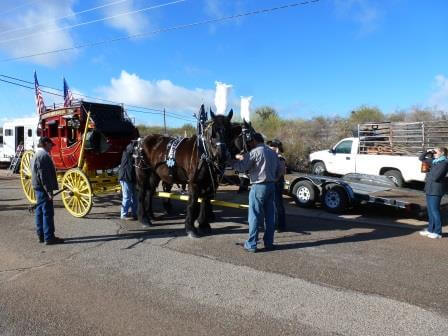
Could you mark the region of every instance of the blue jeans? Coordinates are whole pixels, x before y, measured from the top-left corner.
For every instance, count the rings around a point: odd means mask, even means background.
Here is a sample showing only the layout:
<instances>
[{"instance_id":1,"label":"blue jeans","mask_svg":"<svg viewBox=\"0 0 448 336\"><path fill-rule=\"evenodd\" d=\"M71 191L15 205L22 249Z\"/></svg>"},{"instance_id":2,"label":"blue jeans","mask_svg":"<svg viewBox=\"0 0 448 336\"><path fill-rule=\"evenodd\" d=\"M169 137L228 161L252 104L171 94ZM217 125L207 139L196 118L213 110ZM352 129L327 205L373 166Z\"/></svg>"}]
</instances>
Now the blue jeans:
<instances>
[{"instance_id":1,"label":"blue jeans","mask_svg":"<svg viewBox=\"0 0 448 336\"><path fill-rule=\"evenodd\" d=\"M286 228L285 215L285 210L283 202L283 196L284 182L280 181L275 184L275 227L280 229L284 229Z\"/></svg>"},{"instance_id":2,"label":"blue jeans","mask_svg":"<svg viewBox=\"0 0 448 336\"><path fill-rule=\"evenodd\" d=\"M137 212L138 202L136 190L134 184L126 181L120 180L120 182L122 193L121 219L127 216L128 214L129 208L131 208L132 214L133 217L137 217Z\"/></svg>"},{"instance_id":3,"label":"blue jeans","mask_svg":"<svg viewBox=\"0 0 448 336\"><path fill-rule=\"evenodd\" d=\"M426 195L427 209L429 220L428 227L428 231L433 233L440 234L442 233L442 225L440 211L440 205L442 197L443 196L430 195Z\"/></svg>"},{"instance_id":4,"label":"blue jeans","mask_svg":"<svg viewBox=\"0 0 448 336\"><path fill-rule=\"evenodd\" d=\"M35 189L37 204L35 211L35 217L36 231L38 236L43 236L45 241L47 241L54 238L55 227L54 226L54 212L53 201L49 200L46 192L41 189Z\"/></svg>"},{"instance_id":5,"label":"blue jeans","mask_svg":"<svg viewBox=\"0 0 448 336\"><path fill-rule=\"evenodd\" d=\"M249 197L249 211L248 215L249 229L249 237L243 246L247 249L256 249L258 238L259 226L264 224L265 230L263 238L265 247L273 247L275 220L275 207L274 203L275 191L275 183L264 183L262 184L253 184L250 190Z\"/></svg>"}]
</instances>

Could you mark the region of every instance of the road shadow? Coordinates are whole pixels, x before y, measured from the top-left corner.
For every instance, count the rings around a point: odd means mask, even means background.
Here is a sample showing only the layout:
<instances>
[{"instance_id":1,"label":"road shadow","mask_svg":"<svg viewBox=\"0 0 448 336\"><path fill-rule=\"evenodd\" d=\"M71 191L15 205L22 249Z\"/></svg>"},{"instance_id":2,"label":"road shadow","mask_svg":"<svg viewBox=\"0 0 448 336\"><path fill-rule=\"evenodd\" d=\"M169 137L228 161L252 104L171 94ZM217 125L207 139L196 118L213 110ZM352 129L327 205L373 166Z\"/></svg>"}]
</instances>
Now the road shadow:
<instances>
[{"instance_id":1,"label":"road shadow","mask_svg":"<svg viewBox=\"0 0 448 336\"><path fill-rule=\"evenodd\" d=\"M328 245L341 244L368 241L381 240L410 235L414 233L417 229L376 226L371 224L357 223L342 220L334 221L330 219L322 218L317 219L302 217L298 223L297 216L289 216L287 218L287 229L281 233L276 235L277 241L275 250L283 250L298 249ZM334 231L339 236L330 238L317 238L313 241L313 235L320 231ZM359 232L351 233L350 231L357 229L372 229L365 232ZM303 240L303 235L308 236L306 241ZM268 252L261 248L260 252ZM291 221L294 217L294 222Z\"/></svg>"},{"instance_id":2,"label":"road shadow","mask_svg":"<svg viewBox=\"0 0 448 336\"><path fill-rule=\"evenodd\" d=\"M161 224L162 225L155 225L150 227L138 229L139 228L130 229L123 233L100 235L81 236L75 237L65 238L65 244L72 244L93 243L126 240L138 240L137 244L152 238L168 238L187 237L187 235L184 228L166 228L166 226ZM214 235L231 234L240 234L247 231L238 226L234 225L228 225L228 226L212 229L212 234L203 235L200 237L205 237ZM127 249L132 247L136 244L133 244L126 248Z\"/></svg>"}]
</instances>

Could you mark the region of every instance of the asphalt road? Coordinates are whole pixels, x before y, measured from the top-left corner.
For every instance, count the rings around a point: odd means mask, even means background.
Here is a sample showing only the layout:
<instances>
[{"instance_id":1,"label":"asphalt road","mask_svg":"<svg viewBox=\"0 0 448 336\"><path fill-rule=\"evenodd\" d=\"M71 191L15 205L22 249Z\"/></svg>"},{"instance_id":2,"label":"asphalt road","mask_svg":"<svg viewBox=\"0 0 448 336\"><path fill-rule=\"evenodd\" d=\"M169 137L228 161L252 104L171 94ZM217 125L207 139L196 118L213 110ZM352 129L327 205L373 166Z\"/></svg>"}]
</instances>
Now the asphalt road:
<instances>
[{"instance_id":1,"label":"asphalt road","mask_svg":"<svg viewBox=\"0 0 448 336\"><path fill-rule=\"evenodd\" d=\"M119 196L98 198L91 214L85 219L72 218L65 210L60 202L56 202L56 221L57 235L67 238L66 245L47 246L37 243L32 217L27 212L27 205L18 180L0 177L0 335L279 335L448 335L448 239L434 240L421 237L411 229L385 227L310 216L289 215L287 219L290 231L275 235L279 250L268 252L247 253L237 244L244 242L247 234L246 211L217 208L213 235L194 240L185 236L183 228L183 203L176 203L176 216L162 216L153 228L143 228L136 222L119 221ZM155 209L161 209L160 202L156 200Z\"/></svg>"}]
</instances>

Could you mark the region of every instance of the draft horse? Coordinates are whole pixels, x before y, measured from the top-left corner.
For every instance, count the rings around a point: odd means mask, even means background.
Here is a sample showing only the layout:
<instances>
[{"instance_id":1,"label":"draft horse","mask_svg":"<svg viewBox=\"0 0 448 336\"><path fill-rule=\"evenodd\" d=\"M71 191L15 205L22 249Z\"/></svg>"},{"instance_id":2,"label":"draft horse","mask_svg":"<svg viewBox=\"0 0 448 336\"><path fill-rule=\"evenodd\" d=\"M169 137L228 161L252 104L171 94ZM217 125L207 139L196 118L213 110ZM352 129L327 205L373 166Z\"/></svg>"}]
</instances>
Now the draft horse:
<instances>
[{"instance_id":1,"label":"draft horse","mask_svg":"<svg viewBox=\"0 0 448 336\"><path fill-rule=\"evenodd\" d=\"M192 238L197 238L201 234L207 234L211 232L209 217L211 210L211 201L217 190L219 177L224 170L226 162L230 156L231 141L232 135L231 119L233 115L232 109L227 116L221 115L215 115L210 108L210 120L205 122L202 135L185 138L178 144L174 158L174 164L167 162L168 145L174 141L172 137L156 134L146 136L139 145L140 149L136 161L137 184L139 192L139 198L138 219L142 224L150 226L151 222L150 217L154 218L152 211L152 200L159 182L163 182L164 187L169 189L174 184L188 184L188 191L189 197L185 222L185 227L187 235ZM206 114L202 104L199 115ZM148 196L149 207L145 207L145 200ZM194 225L196 220L199 224L197 230ZM202 197L202 203L198 202L198 197Z\"/></svg>"}]
</instances>

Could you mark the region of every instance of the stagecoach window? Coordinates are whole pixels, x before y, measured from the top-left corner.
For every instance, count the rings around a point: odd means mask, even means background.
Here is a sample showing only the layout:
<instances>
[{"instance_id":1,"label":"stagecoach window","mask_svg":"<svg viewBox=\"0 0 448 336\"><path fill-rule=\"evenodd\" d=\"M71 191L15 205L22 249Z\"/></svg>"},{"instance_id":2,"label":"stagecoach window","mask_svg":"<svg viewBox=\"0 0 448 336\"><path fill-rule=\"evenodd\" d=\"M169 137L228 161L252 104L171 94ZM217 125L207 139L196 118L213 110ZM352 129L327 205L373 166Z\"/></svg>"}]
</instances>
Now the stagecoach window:
<instances>
[{"instance_id":1,"label":"stagecoach window","mask_svg":"<svg viewBox=\"0 0 448 336\"><path fill-rule=\"evenodd\" d=\"M3 135L8 136L12 136L13 135L12 130L13 129L5 129L5 134Z\"/></svg>"},{"instance_id":2,"label":"stagecoach window","mask_svg":"<svg viewBox=\"0 0 448 336\"><path fill-rule=\"evenodd\" d=\"M30 129L28 129L28 137L32 137L32 130Z\"/></svg>"},{"instance_id":3,"label":"stagecoach window","mask_svg":"<svg viewBox=\"0 0 448 336\"><path fill-rule=\"evenodd\" d=\"M49 127L49 136L50 138L54 138L59 136L58 133L58 124L56 121L53 123L47 123L48 129Z\"/></svg>"},{"instance_id":4,"label":"stagecoach window","mask_svg":"<svg viewBox=\"0 0 448 336\"><path fill-rule=\"evenodd\" d=\"M76 129L72 127L67 127L67 145L69 146L73 145L76 141Z\"/></svg>"}]
</instances>

